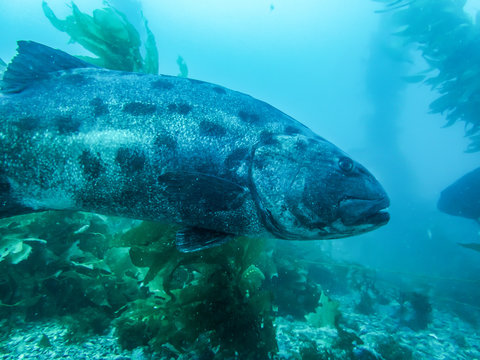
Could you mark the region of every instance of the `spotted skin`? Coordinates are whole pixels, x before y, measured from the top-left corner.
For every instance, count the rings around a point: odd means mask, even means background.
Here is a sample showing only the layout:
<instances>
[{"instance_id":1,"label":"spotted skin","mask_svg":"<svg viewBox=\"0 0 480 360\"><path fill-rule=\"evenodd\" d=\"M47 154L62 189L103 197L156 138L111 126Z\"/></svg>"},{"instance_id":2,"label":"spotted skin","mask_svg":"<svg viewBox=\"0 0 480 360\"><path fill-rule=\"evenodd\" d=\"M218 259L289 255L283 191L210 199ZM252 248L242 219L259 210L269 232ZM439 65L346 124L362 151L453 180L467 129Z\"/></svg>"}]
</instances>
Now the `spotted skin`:
<instances>
[{"instance_id":1,"label":"spotted skin","mask_svg":"<svg viewBox=\"0 0 480 360\"><path fill-rule=\"evenodd\" d=\"M386 198L382 188L370 174L358 164L354 176L342 173L336 164L339 158L347 155L300 123L268 104L241 93L206 82L178 77L120 72L88 66L62 52L26 42L19 45L28 53L19 55L15 66L27 71L25 77L18 80L7 69L5 93L0 98L0 138L2 145L0 156L0 217L15 215L10 210L15 207L21 209L15 213L53 209L73 209L140 219L174 222L215 232L238 235L258 235L281 238L326 238L347 236L379 227L379 223L346 228L334 215L348 192L349 198L375 197ZM23 66L22 61L35 59L27 56L38 47L46 59L60 58L47 73L28 75L36 66ZM309 197L316 192L324 193L324 197L312 199L302 196L305 188ZM56 63L66 62L65 69L55 69ZM305 180L316 182L315 186L306 186ZM312 204L323 209L316 214ZM327 218L318 219L323 212Z\"/></svg>"}]
</instances>

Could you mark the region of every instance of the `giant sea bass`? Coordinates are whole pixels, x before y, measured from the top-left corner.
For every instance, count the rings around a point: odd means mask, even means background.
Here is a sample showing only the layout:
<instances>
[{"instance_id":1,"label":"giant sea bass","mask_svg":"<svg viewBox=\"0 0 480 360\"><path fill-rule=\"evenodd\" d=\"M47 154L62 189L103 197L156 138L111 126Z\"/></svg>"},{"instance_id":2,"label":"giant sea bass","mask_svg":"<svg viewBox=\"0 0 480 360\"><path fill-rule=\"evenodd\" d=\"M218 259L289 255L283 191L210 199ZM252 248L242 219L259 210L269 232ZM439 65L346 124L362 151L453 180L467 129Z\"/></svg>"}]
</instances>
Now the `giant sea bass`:
<instances>
[{"instance_id":1,"label":"giant sea bass","mask_svg":"<svg viewBox=\"0 0 480 360\"><path fill-rule=\"evenodd\" d=\"M439 210L450 215L458 216L473 219L480 222L480 167L466 174L442 191L437 206Z\"/></svg>"},{"instance_id":2,"label":"giant sea bass","mask_svg":"<svg viewBox=\"0 0 480 360\"><path fill-rule=\"evenodd\" d=\"M0 218L44 210L77 210L178 224L180 230L176 234L177 247L185 253L224 243L237 235L299 240L340 238L369 231L387 223L389 199L381 186L372 174L338 148L292 118L264 102L214 84L191 79L107 70L96 67L65 53L34 42L19 41L17 54L4 72L0 100Z\"/></svg>"}]
</instances>

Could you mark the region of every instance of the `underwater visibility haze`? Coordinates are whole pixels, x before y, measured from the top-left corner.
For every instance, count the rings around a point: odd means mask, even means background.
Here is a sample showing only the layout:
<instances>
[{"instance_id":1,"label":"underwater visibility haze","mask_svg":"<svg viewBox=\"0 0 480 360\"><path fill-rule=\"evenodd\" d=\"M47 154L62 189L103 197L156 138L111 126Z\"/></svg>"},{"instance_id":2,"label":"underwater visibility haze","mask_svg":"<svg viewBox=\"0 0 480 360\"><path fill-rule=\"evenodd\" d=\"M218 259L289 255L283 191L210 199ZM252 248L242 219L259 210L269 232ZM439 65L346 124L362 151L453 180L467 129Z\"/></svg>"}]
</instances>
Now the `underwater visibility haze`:
<instances>
[{"instance_id":1,"label":"underwater visibility haze","mask_svg":"<svg viewBox=\"0 0 480 360\"><path fill-rule=\"evenodd\" d=\"M0 359L94 358L115 359L470 359L480 358L480 249L478 168L480 149L478 101L480 95L478 1L437 0L305 1L221 1L81 0L74 2L32 0L0 3L0 141Z\"/></svg>"}]
</instances>

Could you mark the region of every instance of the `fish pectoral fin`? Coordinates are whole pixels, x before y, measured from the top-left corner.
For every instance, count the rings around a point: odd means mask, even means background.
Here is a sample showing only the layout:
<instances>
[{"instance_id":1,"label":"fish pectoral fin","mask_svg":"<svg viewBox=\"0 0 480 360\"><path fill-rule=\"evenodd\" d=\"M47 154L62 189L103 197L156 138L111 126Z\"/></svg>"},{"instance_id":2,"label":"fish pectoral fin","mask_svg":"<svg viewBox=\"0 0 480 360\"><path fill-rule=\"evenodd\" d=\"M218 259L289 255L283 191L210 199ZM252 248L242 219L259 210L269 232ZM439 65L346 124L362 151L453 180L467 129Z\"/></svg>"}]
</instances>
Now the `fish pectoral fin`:
<instances>
[{"instance_id":1,"label":"fish pectoral fin","mask_svg":"<svg viewBox=\"0 0 480 360\"><path fill-rule=\"evenodd\" d=\"M233 239L235 235L222 232L196 227L188 227L181 230L176 233L176 245L178 250L184 253L193 252L221 245Z\"/></svg>"},{"instance_id":2,"label":"fish pectoral fin","mask_svg":"<svg viewBox=\"0 0 480 360\"><path fill-rule=\"evenodd\" d=\"M229 180L208 174L189 172L168 172L158 176L158 182L164 186L166 197L173 201L180 203L186 209L193 207L203 213L209 213L219 211L227 211L236 209L242 206L247 190L243 187Z\"/></svg>"}]
</instances>

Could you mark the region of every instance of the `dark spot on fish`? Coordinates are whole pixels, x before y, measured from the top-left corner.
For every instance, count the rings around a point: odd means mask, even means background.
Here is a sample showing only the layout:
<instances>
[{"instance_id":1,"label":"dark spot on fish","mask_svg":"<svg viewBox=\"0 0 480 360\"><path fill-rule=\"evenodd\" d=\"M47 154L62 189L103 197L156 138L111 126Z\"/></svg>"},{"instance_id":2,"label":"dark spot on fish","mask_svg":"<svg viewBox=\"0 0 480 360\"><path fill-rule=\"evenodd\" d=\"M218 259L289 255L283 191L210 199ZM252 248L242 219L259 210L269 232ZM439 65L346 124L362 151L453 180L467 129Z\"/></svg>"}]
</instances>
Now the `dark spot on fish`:
<instances>
[{"instance_id":1,"label":"dark spot on fish","mask_svg":"<svg viewBox=\"0 0 480 360\"><path fill-rule=\"evenodd\" d=\"M276 140L271 132L267 131L262 131L260 134L260 142L265 145L270 145L277 144L278 142L278 140Z\"/></svg>"},{"instance_id":2,"label":"dark spot on fish","mask_svg":"<svg viewBox=\"0 0 480 360\"><path fill-rule=\"evenodd\" d=\"M82 166L84 172L87 179L92 180L90 179L95 179L99 177L101 173L105 171L105 169L100 159L100 154L95 155L85 149L79 157L79 161Z\"/></svg>"},{"instance_id":3,"label":"dark spot on fish","mask_svg":"<svg viewBox=\"0 0 480 360\"><path fill-rule=\"evenodd\" d=\"M117 152L115 160L119 165L122 171L128 175L131 175L143 170L145 165L146 158L144 154L141 150L124 147L120 147Z\"/></svg>"},{"instance_id":4,"label":"dark spot on fish","mask_svg":"<svg viewBox=\"0 0 480 360\"><path fill-rule=\"evenodd\" d=\"M229 169L238 166L238 163L244 160L248 157L250 153L250 149L245 147L243 148L238 148L234 150L231 154L226 157L225 162L225 166Z\"/></svg>"},{"instance_id":5,"label":"dark spot on fish","mask_svg":"<svg viewBox=\"0 0 480 360\"><path fill-rule=\"evenodd\" d=\"M76 74L66 73L60 78L65 82L73 85L80 86L86 85L89 81L89 78L82 74Z\"/></svg>"},{"instance_id":6,"label":"dark spot on fish","mask_svg":"<svg viewBox=\"0 0 480 360\"><path fill-rule=\"evenodd\" d=\"M293 126L287 126L285 129L285 134L289 135L300 134L301 132L302 131L298 128Z\"/></svg>"},{"instance_id":7,"label":"dark spot on fish","mask_svg":"<svg viewBox=\"0 0 480 360\"><path fill-rule=\"evenodd\" d=\"M204 120L200 122L199 127L199 131L200 135L205 136L213 136L218 137L225 136L227 132L227 130L222 126L213 122Z\"/></svg>"},{"instance_id":8,"label":"dark spot on fish","mask_svg":"<svg viewBox=\"0 0 480 360\"><path fill-rule=\"evenodd\" d=\"M134 206L138 201L139 196L142 192L142 190L138 188L134 189L130 189L126 188L121 191L121 192L119 196L119 203L123 204L130 207L130 206Z\"/></svg>"},{"instance_id":9,"label":"dark spot on fish","mask_svg":"<svg viewBox=\"0 0 480 360\"><path fill-rule=\"evenodd\" d=\"M213 87L212 90L219 94L226 94L226 90L224 88L216 86L217 87Z\"/></svg>"},{"instance_id":10,"label":"dark spot on fish","mask_svg":"<svg viewBox=\"0 0 480 360\"><path fill-rule=\"evenodd\" d=\"M40 128L40 119L39 119L35 117L26 117L24 118L20 118L16 123L17 126L20 130L25 131L31 131Z\"/></svg>"},{"instance_id":11,"label":"dark spot on fish","mask_svg":"<svg viewBox=\"0 0 480 360\"><path fill-rule=\"evenodd\" d=\"M151 87L152 89L165 90L169 90L173 88L175 86L170 82L166 80L160 79L151 83Z\"/></svg>"},{"instance_id":12,"label":"dark spot on fish","mask_svg":"<svg viewBox=\"0 0 480 360\"><path fill-rule=\"evenodd\" d=\"M187 81L188 79L191 83L199 85L201 84L205 84L205 82L200 80L193 79L187 78Z\"/></svg>"},{"instance_id":13,"label":"dark spot on fish","mask_svg":"<svg viewBox=\"0 0 480 360\"><path fill-rule=\"evenodd\" d=\"M265 166L265 161L262 159L254 157L253 164L254 168L258 169L259 170L263 170Z\"/></svg>"},{"instance_id":14,"label":"dark spot on fish","mask_svg":"<svg viewBox=\"0 0 480 360\"><path fill-rule=\"evenodd\" d=\"M247 113L243 111L239 111L238 115L242 121L248 122L249 118L249 117L248 113Z\"/></svg>"},{"instance_id":15,"label":"dark spot on fish","mask_svg":"<svg viewBox=\"0 0 480 360\"><path fill-rule=\"evenodd\" d=\"M299 140L295 143L295 147L298 151L303 152L307 150L308 146L307 142L303 140Z\"/></svg>"},{"instance_id":16,"label":"dark spot on fish","mask_svg":"<svg viewBox=\"0 0 480 360\"><path fill-rule=\"evenodd\" d=\"M109 110L107 105L104 104L103 100L97 97L90 101L90 104L93 108L93 112L95 117L99 117L100 116L109 114Z\"/></svg>"},{"instance_id":17,"label":"dark spot on fish","mask_svg":"<svg viewBox=\"0 0 480 360\"><path fill-rule=\"evenodd\" d=\"M215 161L213 157L206 154L200 154L192 156L188 159L188 167L194 169L196 172L206 174L218 173L219 168Z\"/></svg>"},{"instance_id":18,"label":"dark spot on fish","mask_svg":"<svg viewBox=\"0 0 480 360\"><path fill-rule=\"evenodd\" d=\"M182 115L186 115L192 110L192 106L189 105L184 103L179 103L181 104L169 104L168 106L168 110L172 112L175 112Z\"/></svg>"},{"instance_id":19,"label":"dark spot on fish","mask_svg":"<svg viewBox=\"0 0 480 360\"><path fill-rule=\"evenodd\" d=\"M257 123L260 119L260 118L257 114L251 113L241 110L242 111L239 111L238 115L241 120L248 123Z\"/></svg>"},{"instance_id":20,"label":"dark spot on fish","mask_svg":"<svg viewBox=\"0 0 480 360\"><path fill-rule=\"evenodd\" d=\"M156 105L154 104L147 104L139 102L130 102L132 103L128 103L123 106L123 112L124 112L131 115L138 116L149 115L155 113L156 109Z\"/></svg>"},{"instance_id":21,"label":"dark spot on fish","mask_svg":"<svg viewBox=\"0 0 480 360\"><path fill-rule=\"evenodd\" d=\"M57 127L60 134L67 134L74 133L78 132L81 125L81 119L79 118L72 117L71 115L63 116L65 115L62 115L54 117L53 121L56 127Z\"/></svg>"},{"instance_id":22,"label":"dark spot on fish","mask_svg":"<svg viewBox=\"0 0 480 360\"><path fill-rule=\"evenodd\" d=\"M177 111L179 114L186 115L191 111L192 107L190 105L186 104L179 104L177 107Z\"/></svg>"},{"instance_id":23,"label":"dark spot on fish","mask_svg":"<svg viewBox=\"0 0 480 360\"><path fill-rule=\"evenodd\" d=\"M10 184L6 181L1 181L0 179L0 198L6 198L11 189L11 188ZM0 202L0 206L2 205Z\"/></svg>"},{"instance_id":24,"label":"dark spot on fish","mask_svg":"<svg viewBox=\"0 0 480 360\"><path fill-rule=\"evenodd\" d=\"M175 150L177 147L177 143L173 137L168 135L163 135L161 136L157 136L154 141L154 143L155 147L159 148L163 147L169 150Z\"/></svg>"},{"instance_id":25,"label":"dark spot on fish","mask_svg":"<svg viewBox=\"0 0 480 360\"><path fill-rule=\"evenodd\" d=\"M195 170L200 173L211 173L213 168L211 163L205 162L203 161L202 163L202 159L197 159L200 160L196 162L195 165Z\"/></svg>"},{"instance_id":26,"label":"dark spot on fish","mask_svg":"<svg viewBox=\"0 0 480 360\"><path fill-rule=\"evenodd\" d=\"M6 195L10 192L11 188L10 184L7 178L4 174L6 173L4 171L1 167L0 170L0 199ZM0 203L0 208L2 205L0 201Z\"/></svg>"}]
</instances>

